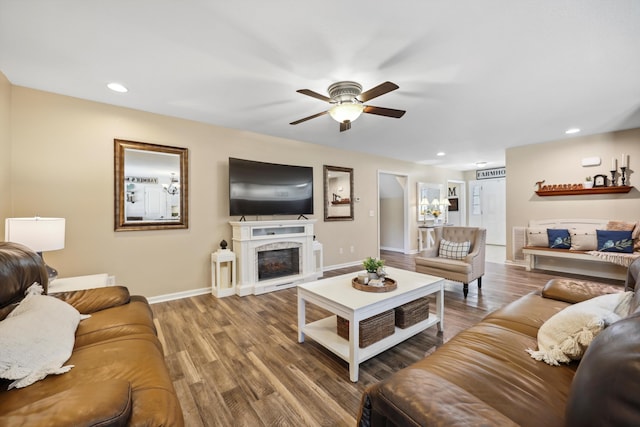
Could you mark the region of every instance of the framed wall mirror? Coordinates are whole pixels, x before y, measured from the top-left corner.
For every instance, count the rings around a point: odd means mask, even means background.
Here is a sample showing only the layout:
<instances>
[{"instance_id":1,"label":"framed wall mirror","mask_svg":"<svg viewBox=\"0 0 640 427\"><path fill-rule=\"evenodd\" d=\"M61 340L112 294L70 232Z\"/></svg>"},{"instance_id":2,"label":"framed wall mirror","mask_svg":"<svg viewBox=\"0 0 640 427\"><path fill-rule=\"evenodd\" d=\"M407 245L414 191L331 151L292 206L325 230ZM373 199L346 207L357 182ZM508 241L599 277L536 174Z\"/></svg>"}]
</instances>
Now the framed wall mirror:
<instances>
[{"instance_id":1,"label":"framed wall mirror","mask_svg":"<svg viewBox=\"0 0 640 427\"><path fill-rule=\"evenodd\" d=\"M442 200L443 188L443 184L427 183L417 182L417 217L418 221L425 221L429 219L435 219L434 216L429 213L436 207L441 205L440 201ZM434 200L439 202L434 203Z\"/></svg>"},{"instance_id":2,"label":"framed wall mirror","mask_svg":"<svg viewBox=\"0 0 640 427\"><path fill-rule=\"evenodd\" d=\"M342 167L324 165L324 221L342 221L354 219L354 205L353 201L354 185L353 169Z\"/></svg>"},{"instance_id":3,"label":"framed wall mirror","mask_svg":"<svg viewBox=\"0 0 640 427\"><path fill-rule=\"evenodd\" d=\"M188 149L115 139L114 145L115 231L157 230L164 229L188 229Z\"/></svg>"}]
</instances>

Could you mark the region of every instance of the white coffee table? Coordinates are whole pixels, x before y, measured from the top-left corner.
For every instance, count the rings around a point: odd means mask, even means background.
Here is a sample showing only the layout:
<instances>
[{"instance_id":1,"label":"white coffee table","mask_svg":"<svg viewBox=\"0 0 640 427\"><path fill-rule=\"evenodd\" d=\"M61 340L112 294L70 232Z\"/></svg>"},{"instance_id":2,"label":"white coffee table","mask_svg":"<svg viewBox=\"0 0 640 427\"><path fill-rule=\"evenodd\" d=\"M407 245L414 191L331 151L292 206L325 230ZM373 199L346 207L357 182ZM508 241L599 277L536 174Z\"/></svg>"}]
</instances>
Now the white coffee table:
<instances>
[{"instance_id":1,"label":"white coffee table","mask_svg":"<svg viewBox=\"0 0 640 427\"><path fill-rule=\"evenodd\" d=\"M298 301L298 342L303 343L306 335L349 363L350 378L353 383L358 381L359 364L436 324L441 332L443 328L444 300L444 279L420 273L387 267L388 277L397 281L397 289L390 292L375 293L362 291L353 288L351 282L358 274L352 273L298 285L297 289ZM435 294L436 301L435 314L431 313L427 319L405 329L395 328L394 334L364 348L359 348L359 323L363 320L430 294ZM331 312L335 315L310 323L306 323L306 302L312 303ZM349 340L342 339L337 333L337 321L335 314L349 320Z\"/></svg>"}]
</instances>

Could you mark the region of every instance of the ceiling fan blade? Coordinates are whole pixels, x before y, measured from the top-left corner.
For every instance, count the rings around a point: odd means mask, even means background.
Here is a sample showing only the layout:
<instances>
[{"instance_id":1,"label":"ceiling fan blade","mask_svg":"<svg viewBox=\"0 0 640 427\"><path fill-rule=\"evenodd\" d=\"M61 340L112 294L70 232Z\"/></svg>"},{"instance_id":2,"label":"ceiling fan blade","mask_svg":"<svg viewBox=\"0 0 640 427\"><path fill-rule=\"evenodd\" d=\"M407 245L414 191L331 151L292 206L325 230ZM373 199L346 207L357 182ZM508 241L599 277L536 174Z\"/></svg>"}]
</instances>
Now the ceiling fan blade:
<instances>
[{"instance_id":1,"label":"ceiling fan blade","mask_svg":"<svg viewBox=\"0 0 640 427\"><path fill-rule=\"evenodd\" d=\"M330 98L308 89L301 89L296 91L296 92L325 101L325 102L329 102L333 101Z\"/></svg>"},{"instance_id":2,"label":"ceiling fan blade","mask_svg":"<svg viewBox=\"0 0 640 427\"><path fill-rule=\"evenodd\" d=\"M367 102L367 101L387 93L399 88L399 86L394 83L387 81L375 87L364 92L358 96L358 99L363 102Z\"/></svg>"},{"instance_id":3,"label":"ceiling fan blade","mask_svg":"<svg viewBox=\"0 0 640 427\"><path fill-rule=\"evenodd\" d=\"M290 125L296 125L303 122L319 117L328 113L328 111L324 111L324 112L319 113L300 119L290 123Z\"/></svg>"},{"instance_id":4,"label":"ceiling fan blade","mask_svg":"<svg viewBox=\"0 0 640 427\"><path fill-rule=\"evenodd\" d=\"M351 129L351 121L347 120L344 120L346 121L340 123L340 132L342 132Z\"/></svg>"},{"instance_id":5,"label":"ceiling fan blade","mask_svg":"<svg viewBox=\"0 0 640 427\"><path fill-rule=\"evenodd\" d=\"M404 115L406 111L402 110L393 109L371 106L365 106L363 112L366 113L379 115L389 117L396 118L400 118Z\"/></svg>"}]
</instances>

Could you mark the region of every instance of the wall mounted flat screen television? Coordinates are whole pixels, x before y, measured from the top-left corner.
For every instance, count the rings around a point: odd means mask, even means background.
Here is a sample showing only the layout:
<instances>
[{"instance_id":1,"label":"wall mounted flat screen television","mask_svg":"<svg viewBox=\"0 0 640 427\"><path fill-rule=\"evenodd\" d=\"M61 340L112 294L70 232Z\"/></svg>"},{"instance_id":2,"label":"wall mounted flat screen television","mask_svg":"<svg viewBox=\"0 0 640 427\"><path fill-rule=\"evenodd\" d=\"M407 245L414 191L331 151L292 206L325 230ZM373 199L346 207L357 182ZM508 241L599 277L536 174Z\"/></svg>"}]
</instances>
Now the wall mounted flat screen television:
<instances>
[{"instance_id":1,"label":"wall mounted flat screen television","mask_svg":"<svg viewBox=\"0 0 640 427\"><path fill-rule=\"evenodd\" d=\"M313 168L309 167L260 162L235 158L229 158L229 196L230 216L261 215L300 215L313 214Z\"/></svg>"}]
</instances>

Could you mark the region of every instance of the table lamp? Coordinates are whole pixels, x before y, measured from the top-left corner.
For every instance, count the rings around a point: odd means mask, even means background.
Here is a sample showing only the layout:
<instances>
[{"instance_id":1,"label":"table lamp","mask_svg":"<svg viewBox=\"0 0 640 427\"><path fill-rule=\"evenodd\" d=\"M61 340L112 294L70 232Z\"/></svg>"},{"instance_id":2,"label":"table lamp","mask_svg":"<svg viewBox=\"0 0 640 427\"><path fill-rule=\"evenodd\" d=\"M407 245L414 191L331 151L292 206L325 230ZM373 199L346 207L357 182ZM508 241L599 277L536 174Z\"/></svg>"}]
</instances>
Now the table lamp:
<instances>
[{"instance_id":1,"label":"table lamp","mask_svg":"<svg viewBox=\"0 0 640 427\"><path fill-rule=\"evenodd\" d=\"M47 218L35 217L33 218L7 218L5 221L5 241L23 244L39 254L44 259L41 252L63 249L65 244L65 218ZM54 280L57 276L59 272L45 264L50 281Z\"/></svg>"},{"instance_id":2,"label":"table lamp","mask_svg":"<svg viewBox=\"0 0 640 427\"><path fill-rule=\"evenodd\" d=\"M450 200L449 202L448 198L443 198L440 202L443 207L444 205L444 223L447 224L448 224L448 210L451 205Z\"/></svg>"}]
</instances>

